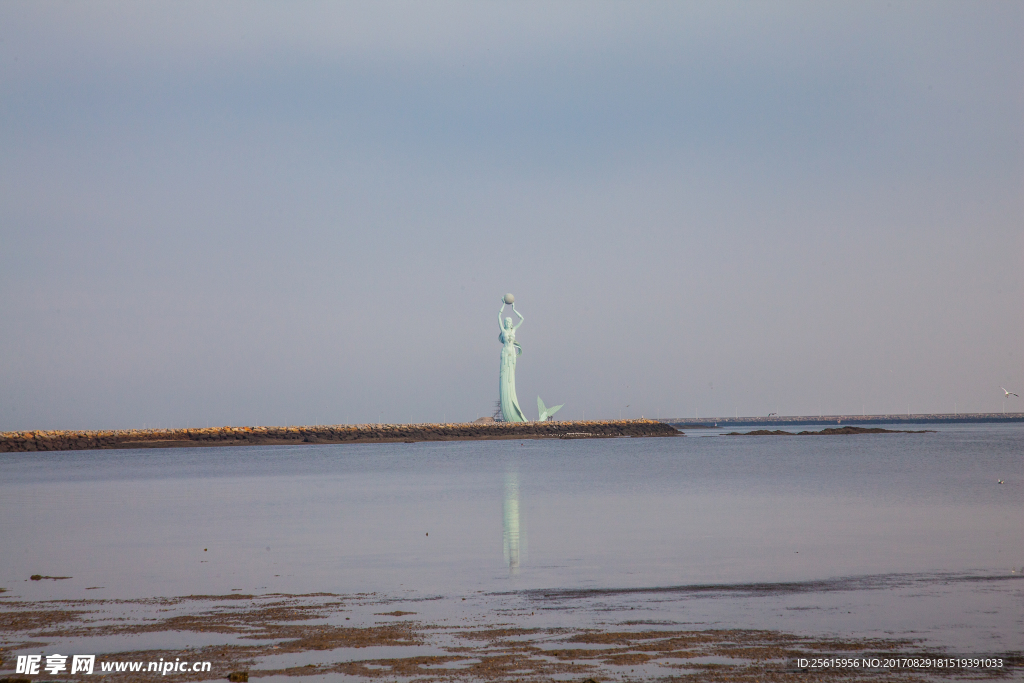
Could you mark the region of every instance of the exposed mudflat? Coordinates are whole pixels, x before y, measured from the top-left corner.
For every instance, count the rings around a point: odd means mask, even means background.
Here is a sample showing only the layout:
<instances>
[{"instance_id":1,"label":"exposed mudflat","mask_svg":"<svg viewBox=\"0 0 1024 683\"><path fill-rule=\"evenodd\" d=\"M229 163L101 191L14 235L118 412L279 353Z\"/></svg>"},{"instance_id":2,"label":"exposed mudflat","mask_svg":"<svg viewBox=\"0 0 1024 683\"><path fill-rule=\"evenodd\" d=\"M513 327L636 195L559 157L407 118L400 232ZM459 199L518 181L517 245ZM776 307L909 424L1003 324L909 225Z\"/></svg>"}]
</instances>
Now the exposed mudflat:
<instances>
[{"instance_id":1,"label":"exposed mudflat","mask_svg":"<svg viewBox=\"0 0 1024 683\"><path fill-rule=\"evenodd\" d=\"M104 662L209 661L213 665L208 673L107 672L103 681L224 680L231 672L246 671L251 680L291 680L295 678L440 681L654 680L753 681L808 680L795 663L799 658L872 656L933 657L945 654L909 638L812 636L754 628L728 628L645 619L625 603L586 626L565 626L565 617L580 609L579 601L594 595L542 591L529 594L470 594L469 599L445 597L406 599L368 594L347 595L229 594L129 600L64 600L25 602L10 598L0 601L0 677L13 675L14 652L96 654L96 673ZM815 680L884 680L1010 679L1021 672L1021 653L1002 654L1006 664L1001 670L928 672L858 668L814 672ZM79 673L61 680L90 680ZM771 586L759 586L755 591L773 593ZM815 585L807 590L830 590L829 586ZM832 590L848 590L851 586L837 585Z\"/></svg>"}]
</instances>

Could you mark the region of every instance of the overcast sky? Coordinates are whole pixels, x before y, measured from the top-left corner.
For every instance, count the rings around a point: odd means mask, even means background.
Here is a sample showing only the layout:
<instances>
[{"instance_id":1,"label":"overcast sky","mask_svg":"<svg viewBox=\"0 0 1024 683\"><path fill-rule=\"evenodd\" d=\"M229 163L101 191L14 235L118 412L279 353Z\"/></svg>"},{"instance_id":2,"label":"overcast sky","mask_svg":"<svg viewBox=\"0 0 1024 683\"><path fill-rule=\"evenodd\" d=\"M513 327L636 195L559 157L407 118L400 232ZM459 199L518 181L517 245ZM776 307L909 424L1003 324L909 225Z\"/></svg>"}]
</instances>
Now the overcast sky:
<instances>
[{"instance_id":1,"label":"overcast sky","mask_svg":"<svg viewBox=\"0 0 1024 683\"><path fill-rule=\"evenodd\" d=\"M1001 411L1001 386L1024 393L1024 2L868 2L843 3L333 2L0 3L0 429L457 421L491 415L498 391L500 296L511 291L524 315L516 389L527 416L535 417L537 394L567 419L660 416ZM1010 398L1007 411L1024 411L1024 400Z\"/></svg>"}]
</instances>

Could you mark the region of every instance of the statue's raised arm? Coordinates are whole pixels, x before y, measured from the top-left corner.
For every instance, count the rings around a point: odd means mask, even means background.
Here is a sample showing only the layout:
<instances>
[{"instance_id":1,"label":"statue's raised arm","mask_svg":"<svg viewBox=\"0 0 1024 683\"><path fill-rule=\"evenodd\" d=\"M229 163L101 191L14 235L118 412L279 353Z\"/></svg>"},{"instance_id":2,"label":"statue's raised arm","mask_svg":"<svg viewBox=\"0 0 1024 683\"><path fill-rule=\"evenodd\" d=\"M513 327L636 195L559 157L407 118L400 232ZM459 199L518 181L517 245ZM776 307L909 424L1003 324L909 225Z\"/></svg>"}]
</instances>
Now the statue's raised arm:
<instances>
[{"instance_id":1,"label":"statue's raised arm","mask_svg":"<svg viewBox=\"0 0 1024 683\"><path fill-rule=\"evenodd\" d=\"M515 304L513 302L512 307L513 311L520 319L518 323L513 326L513 331L517 329L523 322L524 318L520 312L515 308Z\"/></svg>"}]
</instances>

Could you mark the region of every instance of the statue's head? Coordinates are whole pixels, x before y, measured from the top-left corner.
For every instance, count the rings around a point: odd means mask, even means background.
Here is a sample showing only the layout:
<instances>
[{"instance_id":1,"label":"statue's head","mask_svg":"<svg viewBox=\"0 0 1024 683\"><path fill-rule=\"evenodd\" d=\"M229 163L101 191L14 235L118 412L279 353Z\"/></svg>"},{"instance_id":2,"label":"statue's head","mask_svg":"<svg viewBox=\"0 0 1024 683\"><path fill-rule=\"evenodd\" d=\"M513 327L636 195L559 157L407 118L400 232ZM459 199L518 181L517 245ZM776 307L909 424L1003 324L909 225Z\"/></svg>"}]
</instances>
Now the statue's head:
<instances>
[{"instance_id":1,"label":"statue's head","mask_svg":"<svg viewBox=\"0 0 1024 683\"><path fill-rule=\"evenodd\" d=\"M511 317L506 317L504 320L504 328L507 329L511 329L513 321Z\"/></svg>"}]
</instances>

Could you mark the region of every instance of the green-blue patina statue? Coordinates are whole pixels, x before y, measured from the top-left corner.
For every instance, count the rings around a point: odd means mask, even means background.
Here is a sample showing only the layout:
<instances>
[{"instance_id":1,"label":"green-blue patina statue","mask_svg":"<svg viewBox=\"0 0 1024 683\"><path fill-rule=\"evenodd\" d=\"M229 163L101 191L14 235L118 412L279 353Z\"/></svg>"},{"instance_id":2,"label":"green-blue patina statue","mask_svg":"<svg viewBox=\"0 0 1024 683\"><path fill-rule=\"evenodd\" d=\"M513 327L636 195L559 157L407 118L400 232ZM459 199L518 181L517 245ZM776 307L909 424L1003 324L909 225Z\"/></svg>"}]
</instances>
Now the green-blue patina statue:
<instances>
[{"instance_id":1,"label":"green-blue patina statue","mask_svg":"<svg viewBox=\"0 0 1024 683\"><path fill-rule=\"evenodd\" d=\"M500 407L503 420L507 422L524 422L528 421L518 403L515 386L515 371L517 356L522 353L521 345L515 340L515 332L521 325L524 318L515 308L513 294L504 295L498 317L500 330L499 341L503 344L499 380ZM539 421L547 421L563 405L547 408L539 396L537 397ZM506 305L511 305L513 311L519 318L519 322L514 325L511 317L501 318Z\"/></svg>"}]
</instances>

